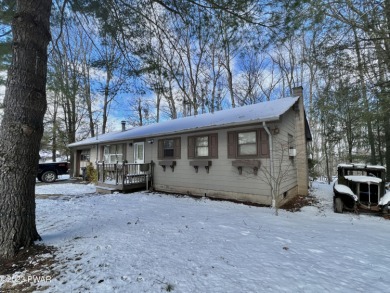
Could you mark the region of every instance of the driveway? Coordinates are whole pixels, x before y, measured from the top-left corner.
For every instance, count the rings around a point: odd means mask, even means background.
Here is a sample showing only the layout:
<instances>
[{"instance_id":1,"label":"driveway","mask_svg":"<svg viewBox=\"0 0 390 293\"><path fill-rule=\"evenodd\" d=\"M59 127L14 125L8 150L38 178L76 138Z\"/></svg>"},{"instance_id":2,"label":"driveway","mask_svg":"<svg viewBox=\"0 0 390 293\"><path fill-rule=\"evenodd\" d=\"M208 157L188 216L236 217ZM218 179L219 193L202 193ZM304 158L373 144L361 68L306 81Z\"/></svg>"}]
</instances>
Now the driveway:
<instances>
[{"instance_id":1,"label":"driveway","mask_svg":"<svg viewBox=\"0 0 390 293\"><path fill-rule=\"evenodd\" d=\"M70 176L68 175L59 175L57 180L56 181L51 183L47 183L36 180L36 185L47 185L58 184L75 183L81 183L83 182L81 178L70 178Z\"/></svg>"}]
</instances>

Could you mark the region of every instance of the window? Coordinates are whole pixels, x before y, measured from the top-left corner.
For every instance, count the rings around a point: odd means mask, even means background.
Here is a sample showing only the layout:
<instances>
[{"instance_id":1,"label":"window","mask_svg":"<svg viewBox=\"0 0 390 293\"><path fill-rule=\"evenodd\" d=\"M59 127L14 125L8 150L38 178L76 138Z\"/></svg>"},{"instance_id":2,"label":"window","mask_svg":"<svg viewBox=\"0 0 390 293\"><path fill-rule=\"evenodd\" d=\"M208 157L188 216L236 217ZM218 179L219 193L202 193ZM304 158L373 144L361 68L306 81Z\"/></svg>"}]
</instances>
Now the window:
<instances>
[{"instance_id":1,"label":"window","mask_svg":"<svg viewBox=\"0 0 390 293\"><path fill-rule=\"evenodd\" d=\"M104 162L107 163L113 163L122 162L123 160L123 158L122 145L120 144L116 145L108 145L104 146Z\"/></svg>"},{"instance_id":2,"label":"window","mask_svg":"<svg viewBox=\"0 0 390 293\"><path fill-rule=\"evenodd\" d=\"M181 155L181 141L180 137L176 137L178 138L172 138L162 139L158 140L158 158L159 160L168 159L180 159Z\"/></svg>"},{"instance_id":3,"label":"window","mask_svg":"<svg viewBox=\"0 0 390 293\"><path fill-rule=\"evenodd\" d=\"M80 156L80 161L85 161L89 162L90 160L90 150L82 150Z\"/></svg>"},{"instance_id":4,"label":"window","mask_svg":"<svg viewBox=\"0 0 390 293\"><path fill-rule=\"evenodd\" d=\"M164 151L164 157L173 157L174 155L174 140L172 139L165 139L163 143L164 148L163 153Z\"/></svg>"},{"instance_id":5,"label":"window","mask_svg":"<svg viewBox=\"0 0 390 293\"><path fill-rule=\"evenodd\" d=\"M291 149L295 148L295 144L293 135L289 134L288 135L288 148Z\"/></svg>"},{"instance_id":6,"label":"window","mask_svg":"<svg viewBox=\"0 0 390 293\"><path fill-rule=\"evenodd\" d=\"M228 137L228 158L244 158L242 159L251 158L269 158L269 141L267 132L262 128L260 129L252 129L241 131L233 131L227 133Z\"/></svg>"},{"instance_id":7,"label":"window","mask_svg":"<svg viewBox=\"0 0 390 293\"><path fill-rule=\"evenodd\" d=\"M196 137L195 140L195 157L208 157L209 153L209 145L208 136L204 136L200 137Z\"/></svg>"},{"instance_id":8,"label":"window","mask_svg":"<svg viewBox=\"0 0 390 293\"><path fill-rule=\"evenodd\" d=\"M252 131L250 132L238 133L238 155L241 156L253 155L257 155L257 135L256 131Z\"/></svg>"},{"instance_id":9,"label":"window","mask_svg":"<svg viewBox=\"0 0 390 293\"><path fill-rule=\"evenodd\" d=\"M218 158L218 134L213 134L198 136L188 136L188 159L200 158L204 159L209 158Z\"/></svg>"}]
</instances>

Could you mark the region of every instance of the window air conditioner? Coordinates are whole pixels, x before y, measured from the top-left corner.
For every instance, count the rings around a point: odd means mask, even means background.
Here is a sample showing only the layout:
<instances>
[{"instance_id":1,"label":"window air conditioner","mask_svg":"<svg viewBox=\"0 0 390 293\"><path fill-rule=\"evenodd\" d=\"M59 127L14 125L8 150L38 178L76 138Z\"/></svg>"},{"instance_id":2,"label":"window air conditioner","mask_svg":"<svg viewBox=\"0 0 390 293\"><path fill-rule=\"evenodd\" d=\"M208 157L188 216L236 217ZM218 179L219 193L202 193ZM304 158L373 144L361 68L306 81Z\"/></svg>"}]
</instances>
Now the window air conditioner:
<instances>
[{"instance_id":1,"label":"window air conditioner","mask_svg":"<svg viewBox=\"0 0 390 293\"><path fill-rule=\"evenodd\" d=\"M289 156L291 157L295 157L296 155L296 149L295 148L291 148L290 150L289 148Z\"/></svg>"}]
</instances>

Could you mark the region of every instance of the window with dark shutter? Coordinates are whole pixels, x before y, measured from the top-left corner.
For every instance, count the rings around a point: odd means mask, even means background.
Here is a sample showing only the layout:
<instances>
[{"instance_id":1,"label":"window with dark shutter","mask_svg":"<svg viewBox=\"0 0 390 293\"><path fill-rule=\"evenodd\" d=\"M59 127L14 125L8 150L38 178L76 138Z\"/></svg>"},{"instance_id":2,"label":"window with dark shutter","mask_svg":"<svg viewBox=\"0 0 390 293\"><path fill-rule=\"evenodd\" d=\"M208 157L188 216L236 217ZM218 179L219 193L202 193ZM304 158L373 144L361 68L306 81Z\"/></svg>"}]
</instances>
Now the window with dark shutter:
<instances>
[{"instance_id":1,"label":"window with dark shutter","mask_svg":"<svg viewBox=\"0 0 390 293\"><path fill-rule=\"evenodd\" d=\"M198 157L208 157L209 155L209 138L210 137L206 136L195 137L195 156Z\"/></svg>"},{"instance_id":2,"label":"window with dark shutter","mask_svg":"<svg viewBox=\"0 0 390 293\"><path fill-rule=\"evenodd\" d=\"M188 158L191 159L198 158L202 159L211 158L218 158L218 134L217 133L213 134L197 136L192 136L188 137Z\"/></svg>"},{"instance_id":3,"label":"window with dark shutter","mask_svg":"<svg viewBox=\"0 0 390 293\"><path fill-rule=\"evenodd\" d=\"M173 159L171 158L179 159L181 156L181 142L180 138L171 138L167 139L160 139L158 142L158 158L159 160L166 159Z\"/></svg>"},{"instance_id":4,"label":"window with dark shutter","mask_svg":"<svg viewBox=\"0 0 390 293\"><path fill-rule=\"evenodd\" d=\"M258 151L257 148L257 132L255 131L250 131L246 132L240 132L236 135L238 135L238 153L237 151L238 156L256 156Z\"/></svg>"},{"instance_id":5,"label":"window with dark shutter","mask_svg":"<svg viewBox=\"0 0 390 293\"><path fill-rule=\"evenodd\" d=\"M174 140L172 139L165 139L164 142L164 158L170 158L174 157Z\"/></svg>"},{"instance_id":6,"label":"window with dark shutter","mask_svg":"<svg viewBox=\"0 0 390 293\"><path fill-rule=\"evenodd\" d=\"M267 158L269 157L269 140L267 132L263 129L254 129L250 130L238 131L227 132L228 158L232 159L237 158L243 158L241 159L250 158L256 158L260 157Z\"/></svg>"}]
</instances>

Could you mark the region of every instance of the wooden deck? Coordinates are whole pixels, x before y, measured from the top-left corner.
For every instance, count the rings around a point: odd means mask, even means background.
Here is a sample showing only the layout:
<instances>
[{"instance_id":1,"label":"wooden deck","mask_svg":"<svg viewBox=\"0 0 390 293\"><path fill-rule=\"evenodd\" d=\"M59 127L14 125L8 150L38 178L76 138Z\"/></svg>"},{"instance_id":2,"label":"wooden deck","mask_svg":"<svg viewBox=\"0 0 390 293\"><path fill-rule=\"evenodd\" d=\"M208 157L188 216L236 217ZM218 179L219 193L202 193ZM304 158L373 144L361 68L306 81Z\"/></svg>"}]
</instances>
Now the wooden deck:
<instances>
[{"instance_id":1,"label":"wooden deck","mask_svg":"<svg viewBox=\"0 0 390 293\"><path fill-rule=\"evenodd\" d=\"M112 193L116 191L125 192L143 188L147 190L152 186L153 180L153 162L149 163L140 164L128 163L123 162L122 164L118 162L113 164L112 163L108 164L104 162L97 162L98 182L96 186L98 193Z\"/></svg>"}]
</instances>

